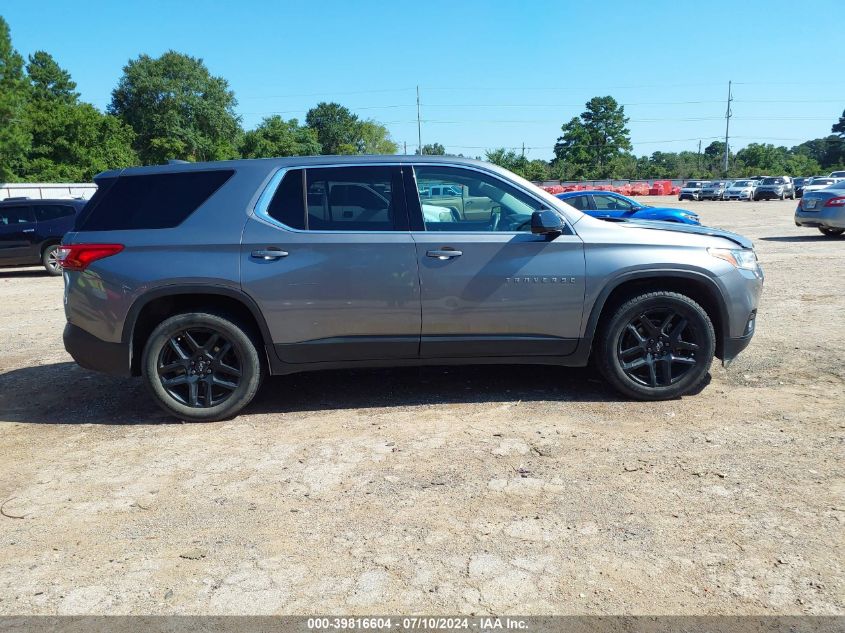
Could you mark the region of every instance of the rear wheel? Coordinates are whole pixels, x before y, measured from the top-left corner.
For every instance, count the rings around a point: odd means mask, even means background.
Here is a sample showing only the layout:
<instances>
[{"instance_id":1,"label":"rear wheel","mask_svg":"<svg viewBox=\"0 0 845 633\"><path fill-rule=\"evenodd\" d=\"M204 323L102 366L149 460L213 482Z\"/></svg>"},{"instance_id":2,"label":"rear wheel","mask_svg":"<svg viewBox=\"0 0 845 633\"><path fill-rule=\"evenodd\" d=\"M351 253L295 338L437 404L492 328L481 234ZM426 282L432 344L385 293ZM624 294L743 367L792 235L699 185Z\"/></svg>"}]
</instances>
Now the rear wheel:
<instances>
[{"instance_id":1,"label":"rear wheel","mask_svg":"<svg viewBox=\"0 0 845 633\"><path fill-rule=\"evenodd\" d=\"M841 228L819 227L820 232L826 236L831 237L836 237L841 235L845 233L845 229Z\"/></svg>"},{"instance_id":2,"label":"rear wheel","mask_svg":"<svg viewBox=\"0 0 845 633\"><path fill-rule=\"evenodd\" d=\"M615 311L603 329L597 348L598 367L607 380L624 395L643 400L659 400L675 398L695 391L704 384L715 353L715 332L709 317L702 307L685 295L666 291L658 291L637 296L626 302Z\"/></svg>"},{"instance_id":3,"label":"rear wheel","mask_svg":"<svg viewBox=\"0 0 845 633\"><path fill-rule=\"evenodd\" d=\"M58 257L58 251L60 247L58 244L53 244L45 248L42 254L42 264L49 275L54 276L58 276L62 274L61 264Z\"/></svg>"},{"instance_id":4,"label":"rear wheel","mask_svg":"<svg viewBox=\"0 0 845 633\"><path fill-rule=\"evenodd\" d=\"M187 421L215 421L236 415L253 399L261 383L263 370L257 346L244 327L226 316L209 312L196 312L176 315L162 322L152 333L144 349L142 361L142 373L148 388L159 406L172 415Z\"/></svg>"}]
</instances>

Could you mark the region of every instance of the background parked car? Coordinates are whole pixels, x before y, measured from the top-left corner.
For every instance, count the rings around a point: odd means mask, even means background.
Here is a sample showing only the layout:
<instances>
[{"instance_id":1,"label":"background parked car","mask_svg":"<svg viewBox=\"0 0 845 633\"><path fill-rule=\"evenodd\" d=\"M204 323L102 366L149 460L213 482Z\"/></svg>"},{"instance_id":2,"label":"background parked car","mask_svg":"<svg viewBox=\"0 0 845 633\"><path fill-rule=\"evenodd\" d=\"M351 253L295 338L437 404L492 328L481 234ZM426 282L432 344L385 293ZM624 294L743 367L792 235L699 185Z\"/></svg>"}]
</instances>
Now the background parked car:
<instances>
[{"instance_id":1,"label":"background parked car","mask_svg":"<svg viewBox=\"0 0 845 633\"><path fill-rule=\"evenodd\" d=\"M845 171L834 171L829 174L829 177L840 178L845 178Z\"/></svg>"},{"instance_id":2,"label":"background parked car","mask_svg":"<svg viewBox=\"0 0 845 633\"><path fill-rule=\"evenodd\" d=\"M719 180L711 182L707 185L703 187L699 195L699 199L704 200L708 199L711 200L723 200L725 191L732 184L727 181Z\"/></svg>"},{"instance_id":3,"label":"background parked car","mask_svg":"<svg viewBox=\"0 0 845 633\"><path fill-rule=\"evenodd\" d=\"M809 180L809 182L805 184L803 194L812 191L816 191L824 189L845 179L844 178L820 177L816 177Z\"/></svg>"},{"instance_id":4,"label":"background parked car","mask_svg":"<svg viewBox=\"0 0 845 633\"><path fill-rule=\"evenodd\" d=\"M61 275L61 268L57 258L57 250L64 235L73 228L76 216L86 203L86 200L39 200L23 198L10 198L0 202L0 266L18 266L43 265L50 275Z\"/></svg>"},{"instance_id":5,"label":"background parked car","mask_svg":"<svg viewBox=\"0 0 845 633\"><path fill-rule=\"evenodd\" d=\"M754 193L758 184L758 181L750 179L743 179L732 182L730 185L725 191L723 199L732 200L752 200Z\"/></svg>"},{"instance_id":6,"label":"background parked car","mask_svg":"<svg viewBox=\"0 0 845 633\"><path fill-rule=\"evenodd\" d=\"M678 200L681 201L685 199L694 200L699 200L702 189L709 184L709 181L695 180L690 180L681 189L678 196Z\"/></svg>"},{"instance_id":7,"label":"background parked car","mask_svg":"<svg viewBox=\"0 0 845 633\"><path fill-rule=\"evenodd\" d=\"M797 206L794 219L797 226L811 227L818 228L821 233L830 237L836 237L845 233L845 179L823 189L812 191L807 191Z\"/></svg>"},{"instance_id":8,"label":"background parked car","mask_svg":"<svg viewBox=\"0 0 845 633\"><path fill-rule=\"evenodd\" d=\"M787 176L779 176L777 177L768 177L764 178L756 189L754 195L754 201L761 200L778 199L782 200L786 198L795 199L795 193L791 177Z\"/></svg>"},{"instance_id":9,"label":"background parked car","mask_svg":"<svg viewBox=\"0 0 845 633\"><path fill-rule=\"evenodd\" d=\"M555 196L577 209L593 217L604 219L623 219L656 220L699 225L700 221L698 215L685 209L651 207L617 193L604 191L578 191L558 194Z\"/></svg>"},{"instance_id":10,"label":"background parked car","mask_svg":"<svg viewBox=\"0 0 845 633\"><path fill-rule=\"evenodd\" d=\"M803 189L804 185L809 184L809 181L812 180L812 177L799 177L797 178L793 178L793 184L795 192L795 197L800 198L803 194Z\"/></svg>"}]
</instances>

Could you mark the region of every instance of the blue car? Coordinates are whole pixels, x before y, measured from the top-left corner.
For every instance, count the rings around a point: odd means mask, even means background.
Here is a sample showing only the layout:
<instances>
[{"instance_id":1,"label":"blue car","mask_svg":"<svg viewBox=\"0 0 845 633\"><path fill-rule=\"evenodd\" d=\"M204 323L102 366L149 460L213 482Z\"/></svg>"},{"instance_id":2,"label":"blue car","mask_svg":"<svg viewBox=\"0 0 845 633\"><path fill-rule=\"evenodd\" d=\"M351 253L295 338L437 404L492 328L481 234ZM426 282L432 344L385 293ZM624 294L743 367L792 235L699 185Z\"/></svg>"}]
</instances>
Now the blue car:
<instances>
[{"instance_id":1,"label":"blue car","mask_svg":"<svg viewBox=\"0 0 845 633\"><path fill-rule=\"evenodd\" d=\"M685 209L652 207L641 204L637 201L614 192L594 190L559 193L555 196L572 206L593 217L610 220L624 220L631 219L664 221L696 225L700 225L699 215Z\"/></svg>"}]
</instances>

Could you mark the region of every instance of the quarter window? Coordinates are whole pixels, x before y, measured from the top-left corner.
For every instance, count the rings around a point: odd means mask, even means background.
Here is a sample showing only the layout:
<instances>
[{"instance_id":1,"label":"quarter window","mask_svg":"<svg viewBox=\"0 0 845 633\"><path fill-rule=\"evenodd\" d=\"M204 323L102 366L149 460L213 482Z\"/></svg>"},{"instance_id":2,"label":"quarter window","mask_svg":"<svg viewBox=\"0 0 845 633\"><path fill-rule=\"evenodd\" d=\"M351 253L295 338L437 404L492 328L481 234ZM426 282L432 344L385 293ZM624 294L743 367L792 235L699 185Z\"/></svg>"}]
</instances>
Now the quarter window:
<instances>
[{"instance_id":1,"label":"quarter window","mask_svg":"<svg viewBox=\"0 0 845 633\"><path fill-rule=\"evenodd\" d=\"M544 208L539 202L515 188L491 176L472 170L450 167L428 166L415 166L415 172L424 226L429 231L490 232L530 232L530 222L533 211Z\"/></svg>"}]
</instances>

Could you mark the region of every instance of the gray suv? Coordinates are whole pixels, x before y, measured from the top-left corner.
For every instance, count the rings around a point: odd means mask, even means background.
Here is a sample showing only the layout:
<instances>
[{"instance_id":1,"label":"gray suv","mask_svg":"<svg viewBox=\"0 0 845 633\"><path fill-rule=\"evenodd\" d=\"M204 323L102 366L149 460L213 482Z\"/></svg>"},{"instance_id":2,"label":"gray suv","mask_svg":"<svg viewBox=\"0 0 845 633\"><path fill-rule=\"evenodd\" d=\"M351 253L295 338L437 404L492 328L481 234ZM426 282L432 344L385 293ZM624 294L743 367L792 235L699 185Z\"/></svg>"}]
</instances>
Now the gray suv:
<instances>
[{"instance_id":1,"label":"gray suv","mask_svg":"<svg viewBox=\"0 0 845 633\"><path fill-rule=\"evenodd\" d=\"M730 362L752 338L763 279L752 245L743 237L707 227L640 221L609 222L593 219L511 173L487 163L449 157L388 156L344 157L325 156L136 167L97 176L98 190L62 243L66 312L65 347L81 366L114 374L143 376L151 394L167 412L186 420L215 420L235 415L254 397L264 376L332 368L508 363L583 366L592 360L615 389L630 398L658 400L694 393L704 385L714 356Z\"/></svg>"}]
</instances>

